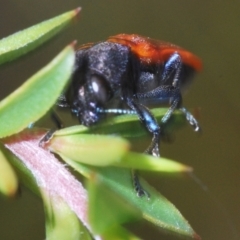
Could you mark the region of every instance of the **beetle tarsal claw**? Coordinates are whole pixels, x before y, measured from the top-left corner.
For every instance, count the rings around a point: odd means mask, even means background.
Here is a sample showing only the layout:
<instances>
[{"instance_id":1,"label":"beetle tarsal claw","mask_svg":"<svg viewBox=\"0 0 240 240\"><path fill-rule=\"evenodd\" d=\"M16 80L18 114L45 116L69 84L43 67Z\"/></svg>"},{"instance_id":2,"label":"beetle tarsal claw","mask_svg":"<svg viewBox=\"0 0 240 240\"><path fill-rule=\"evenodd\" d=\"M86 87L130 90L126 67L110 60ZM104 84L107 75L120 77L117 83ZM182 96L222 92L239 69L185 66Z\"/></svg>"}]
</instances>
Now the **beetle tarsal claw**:
<instances>
[{"instance_id":1,"label":"beetle tarsal claw","mask_svg":"<svg viewBox=\"0 0 240 240\"><path fill-rule=\"evenodd\" d=\"M140 197L145 197L143 196L147 197L148 201L150 198L150 194L141 187L137 189L135 189L137 193L137 196Z\"/></svg>"},{"instance_id":2,"label":"beetle tarsal claw","mask_svg":"<svg viewBox=\"0 0 240 240\"><path fill-rule=\"evenodd\" d=\"M159 148L157 144L153 149L152 152L152 156L156 157L160 157Z\"/></svg>"}]
</instances>

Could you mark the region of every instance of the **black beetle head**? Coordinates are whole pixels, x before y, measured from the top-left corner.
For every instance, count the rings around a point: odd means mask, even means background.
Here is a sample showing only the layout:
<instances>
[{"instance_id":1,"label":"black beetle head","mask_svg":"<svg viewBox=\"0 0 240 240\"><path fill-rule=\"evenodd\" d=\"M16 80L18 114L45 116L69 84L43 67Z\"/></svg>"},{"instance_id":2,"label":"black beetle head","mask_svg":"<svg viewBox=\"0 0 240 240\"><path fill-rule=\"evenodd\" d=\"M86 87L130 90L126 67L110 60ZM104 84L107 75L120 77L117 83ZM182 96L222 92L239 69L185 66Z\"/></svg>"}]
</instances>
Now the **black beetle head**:
<instances>
[{"instance_id":1,"label":"black beetle head","mask_svg":"<svg viewBox=\"0 0 240 240\"><path fill-rule=\"evenodd\" d=\"M73 106L72 111L78 118L80 123L86 126L89 126L94 124L99 121L100 115L99 109L102 109L111 97L112 92L110 87L107 81L102 77L98 75L94 74L93 74L88 77L88 82L87 80L85 84L78 88L78 91L74 93L75 98L73 102Z\"/></svg>"},{"instance_id":2,"label":"black beetle head","mask_svg":"<svg viewBox=\"0 0 240 240\"><path fill-rule=\"evenodd\" d=\"M77 96L73 102L72 111L73 114L76 115L80 123L86 126L88 126L92 125L98 121L99 119L99 114L97 110L97 106L96 102L91 100L91 96L84 86L80 88Z\"/></svg>"},{"instance_id":3,"label":"black beetle head","mask_svg":"<svg viewBox=\"0 0 240 240\"><path fill-rule=\"evenodd\" d=\"M82 111L81 110L79 117L78 115L79 121L80 122L82 122L80 123L86 126L90 126L94 124L99 121L99 113L95 111L86 110L86 109Z\"/></svg>"}]
</instances>

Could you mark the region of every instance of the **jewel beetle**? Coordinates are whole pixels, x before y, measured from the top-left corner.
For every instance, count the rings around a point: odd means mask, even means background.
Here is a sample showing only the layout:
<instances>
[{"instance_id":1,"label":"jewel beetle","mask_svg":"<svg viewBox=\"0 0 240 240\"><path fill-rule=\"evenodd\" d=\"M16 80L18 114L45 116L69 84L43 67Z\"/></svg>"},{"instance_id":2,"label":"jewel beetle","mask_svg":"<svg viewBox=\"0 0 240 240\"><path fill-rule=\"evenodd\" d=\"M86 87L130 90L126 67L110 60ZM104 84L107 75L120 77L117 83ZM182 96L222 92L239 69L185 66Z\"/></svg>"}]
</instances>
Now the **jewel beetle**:
<instances>
[{"instance_id":1,"label":"jewel beetle","mask_svg":"<svg viewBox=\"0 0 240 240\"><path fill-rule=\"evenodd\" d=\"M70 108L72 114L77 117L80 123L86 126L90 126L98 122L106 113L127 114L136 114L143 125L152 135L152 140L145 152L154 156L160 156L159 151L159 145L161 129L161 124L166 123L168 121L175 109L179 109L185 116L187 121L192 125L195 131L199 131L200 127L193 115L182 106L182 92L192 81L194 74L202 69L202 65L201 60L194 54L176 45L166 42L160 41L134 34L120 34L110 37L105 41L94 43L89 43L81 46L76 52L75 66L71 83L65 92L59 99L58 106ZM152 104L161 104L164 103L169 103L169 107L162 119L159 124L148 107ZM134 185L138 195L140 196L145 194L138 180L136 174L134 174Z\"/></svg>"}]
</instances>

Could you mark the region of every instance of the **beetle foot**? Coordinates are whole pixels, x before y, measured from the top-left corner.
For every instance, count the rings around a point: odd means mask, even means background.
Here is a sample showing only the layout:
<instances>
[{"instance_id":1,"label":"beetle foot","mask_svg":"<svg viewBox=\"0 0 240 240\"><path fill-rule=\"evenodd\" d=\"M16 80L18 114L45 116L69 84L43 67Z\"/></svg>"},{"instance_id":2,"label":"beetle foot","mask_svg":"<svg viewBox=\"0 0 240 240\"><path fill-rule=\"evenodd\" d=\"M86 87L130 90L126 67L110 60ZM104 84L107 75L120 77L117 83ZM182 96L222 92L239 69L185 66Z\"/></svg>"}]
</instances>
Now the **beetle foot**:
<instances>
[{"instance_id":1,"label":"beetle foot","mask_svg":"<svg viewBox=\"0 0 240 240\"><path fill-rule=\"evenodd\" d=\"M200 132L201 130L200 126L198 122L195 118L187 109L182 107L183 108L178 109L185 115L186 119L193 128L195 132Z\"/></svg>"},{"instance_id":2,"label":"beetle foot","mask_svg":"<svg viewBox=\"0 0 240 240\"><path fill-rule=\"evenodd\" d=\"M150 145L145 151L145 153L159 158L160 157L159 144L159 134L158 134L154 135L154 136Z\"/></svg>"},{"instance_id":3,"label":"beetle foot","mask_svg":"<svg viewBox=\"0 0 240 240\"><path fill-rule=\"evenodd\" d=\"M155 157L160 157L159 148L157 143L154 148L152 150L152 154L151 155Z\"/></svg>"},{"instance_id":4,"label":"beetle foot","mask_svg":"<svg viewBox=\"0 0 240 240\"><path fill-rule=\"evenodd\" d=\"M52 129L48 131L41 139L39 143L39 146L44 148L45 144L49 142L51 138L52 138L55 131L55 130Z\"/></svg>"},{"instance_id":5,"label":"beetle foot","mask_svg":"<svg viewBox=\"0 0 240 240\"><path fill-rule=\"evenodd\" d=\"M137 172L134 170L132 170L132 175L134 188L138 197L141 197L146 196L149 201L150 198L150 194L146 191L145 191L140 182L138 176Z\"/></svg>"},{"instance_id":6,"label":"beetle foot","mask_svg":"<svg viewBox=\"0 0 240 240\"><path fill-rule=\"evenodd\" d=\"M137 194L138 197L142 197L146 196L148 200L150 199L150 195L147 191L143 189L141 185L140 186L139 185L137 189L136 187L135 190Z\"/></svg>"}]
</instances>

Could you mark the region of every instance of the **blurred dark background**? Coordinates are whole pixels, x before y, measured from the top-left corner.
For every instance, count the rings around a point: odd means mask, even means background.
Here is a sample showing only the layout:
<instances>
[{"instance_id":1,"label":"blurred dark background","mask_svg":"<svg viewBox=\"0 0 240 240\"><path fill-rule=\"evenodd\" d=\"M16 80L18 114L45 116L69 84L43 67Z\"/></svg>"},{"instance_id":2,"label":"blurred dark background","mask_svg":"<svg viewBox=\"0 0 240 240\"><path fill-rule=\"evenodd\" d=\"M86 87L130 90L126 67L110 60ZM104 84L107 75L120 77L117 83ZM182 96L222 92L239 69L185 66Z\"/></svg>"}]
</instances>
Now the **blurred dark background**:
<instances>
[{"instance_id":1,"label":"blurred dark background","mask_svg":"<svg viewBox=\"0 0 240 240\"><path fill-rule=\"evenodd\" d=\"M170 200L175 204L199 235L205 240L211 240L240 239L234 233L240 229L240 190L239 186L240 172L239 124L240 120L240 62L239 31L240 15L240 2L235 0L229 1L192 1L174 0L164 1L154 0L142 1L138 0L124 1L101 0L97 1L85 0L79 1L75 0L41 1L24 0L18 1L0 0L0 38L79 6L83 8L80 21L74 24L56 39L28 57L1 68L0 73L0 95L1 99L13 90L44 65L66 45L76 38L79 44L89 42L102 40L111 35L119 33L135 33L175 43L193 52L202 58L204 65L204 71L196 77L193 85L188 93L184 98L184 106L190 109L200 107L200 121L203 131L200 135L194 133L191 128L187 127L176 133L175 140L171 145L163 143L161 147L161 154L166 157L174 159L194 167L195 173L207 186L210 191L205 191L190 178L180 178L168 177L157 174L147 174L147 178ZM11 240L44 239L44 216L41 201L24 188L21 197L10 201L0 198L0 240ZM134 232L139 232L144 239L179 239L162 233L145 223L133 226Z\"/></svg>"}]
</instances>

